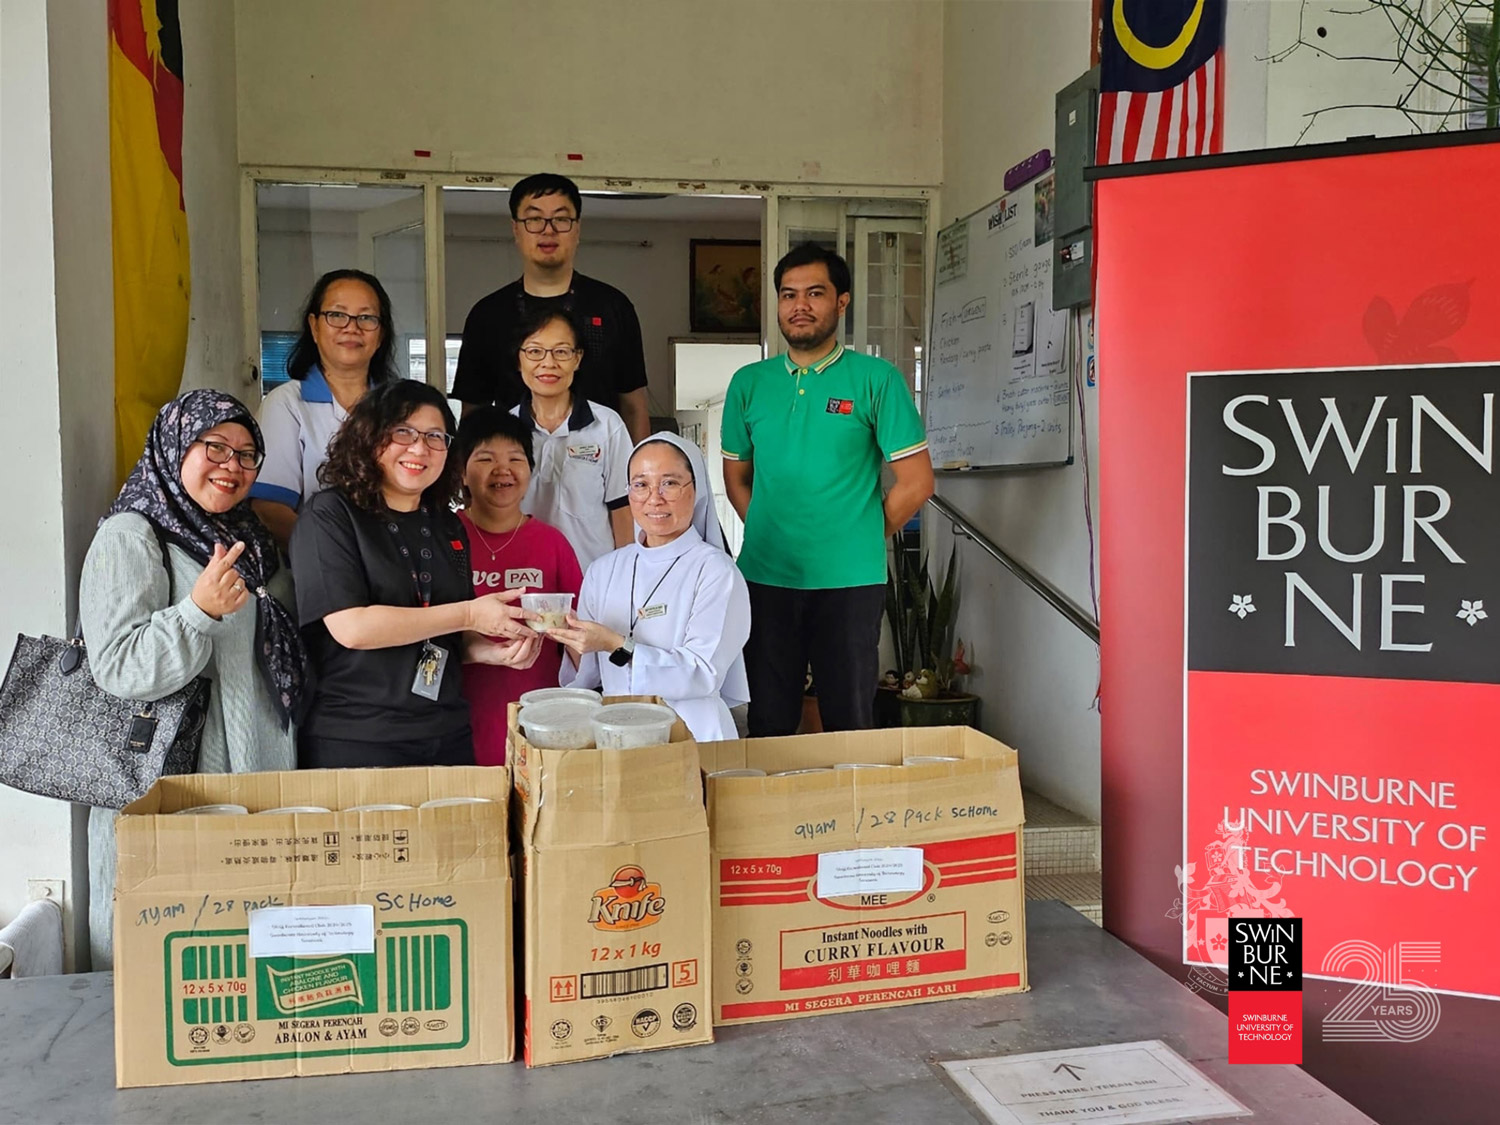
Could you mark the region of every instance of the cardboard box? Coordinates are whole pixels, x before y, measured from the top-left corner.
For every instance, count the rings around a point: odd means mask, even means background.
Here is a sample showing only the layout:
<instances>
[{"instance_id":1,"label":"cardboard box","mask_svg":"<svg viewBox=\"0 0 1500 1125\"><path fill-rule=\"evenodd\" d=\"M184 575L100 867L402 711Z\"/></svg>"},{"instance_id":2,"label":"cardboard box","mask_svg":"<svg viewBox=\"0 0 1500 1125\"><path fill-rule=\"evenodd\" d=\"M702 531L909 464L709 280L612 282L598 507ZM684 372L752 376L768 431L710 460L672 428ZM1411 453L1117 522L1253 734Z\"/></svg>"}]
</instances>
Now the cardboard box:
<instances>
[{"instance_id":1,"label":"cardboard box","mask_svg":"<svg viewBox=\"0 0 1500 1125\"><path fill-rule=\"evenodd\" d=\"M759 768L771 773L851 762L880 763L898 768L825 772L791 776L709 778L706 783L712 850L714 913L714 1011L716 1024L734 1024L819 1014L854 1007L879 1008L963 996L971 997L1026 990L1022 804L1016 751L968 727L896 729L703 744L700 749L704 769ZM901 766L911 756L953 757L961 761ZM857 888L857 893L828 894L832 888Z\"/></svg>"},{"instance_id":2,"label":"cardboard box","mask_svg":"<svg viewBox=\"0 0 1500 1125\"><path fill-rule=\"evenodd\" d=\"M621 751L557 751L532 748L517 727L512 706L508 758L514 765L519 812L522 898L524 902L524 1057L528 1067L711 1042L709 846L697 747L679 720L668 745Z\"/></svg>"},{"instance_id":3,"label":"cardboard box","mask_svg":"<svg viewBox=\"0 0 1500 1125\"><path fill-rule=\"evenodd\" d=\"M120 1087L423 1068L509 1061L514 1055L512 900L508 842L509 771L481 766L165 776L117 819L118 870L114 919L116 1079ZM484 796L492 803L393 811L253 815L256 811L289 806L320 806L336 810L374 803L409 804L450 796ZM252 815L171 815L182 808L225 803L246 806Z\"/></svg>"}]
</instances>

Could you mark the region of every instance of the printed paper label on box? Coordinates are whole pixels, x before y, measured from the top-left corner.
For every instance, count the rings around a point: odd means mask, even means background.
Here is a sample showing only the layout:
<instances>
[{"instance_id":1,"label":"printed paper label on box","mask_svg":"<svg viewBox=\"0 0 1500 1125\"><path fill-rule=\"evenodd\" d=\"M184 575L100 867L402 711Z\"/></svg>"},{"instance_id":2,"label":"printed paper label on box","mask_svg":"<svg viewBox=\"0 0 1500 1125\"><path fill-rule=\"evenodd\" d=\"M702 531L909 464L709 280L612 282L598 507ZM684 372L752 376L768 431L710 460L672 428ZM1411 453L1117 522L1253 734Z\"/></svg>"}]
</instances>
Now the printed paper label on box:
<instances>
[{"instance_id":1,"label":"printed paper label on box","mask_svg":"<svg viewBox=\"0 0 1500 1125\"><path fill-rule=\"evenodd\" d=\"M261 908L250 912L248 937L250 958L257 959L265 957L368 953L374 952L374 909L369 903L338 906L290 906Z\"/></svg>"},{"instance_id":2,"label":"printed paper label on box","mask_svg":"<svg viewBox=\"0 0 1500 1125\"><path fill-rule=\"evenodd\" d=\"M914 847L862 849L822 853L818 857L817 898L824 899L850 895L919 890L923 884L923 849Z\"/></svg>"}]
</instances>

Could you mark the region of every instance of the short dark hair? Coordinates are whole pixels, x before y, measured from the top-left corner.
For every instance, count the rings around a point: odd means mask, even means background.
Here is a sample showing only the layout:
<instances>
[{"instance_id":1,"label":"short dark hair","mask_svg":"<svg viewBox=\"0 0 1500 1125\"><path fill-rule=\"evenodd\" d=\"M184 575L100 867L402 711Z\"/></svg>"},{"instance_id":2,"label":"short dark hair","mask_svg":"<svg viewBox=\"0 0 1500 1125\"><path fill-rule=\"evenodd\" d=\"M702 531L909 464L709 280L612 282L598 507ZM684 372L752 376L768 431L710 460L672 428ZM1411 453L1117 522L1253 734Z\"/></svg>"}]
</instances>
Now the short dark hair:
<instances>
[{"instance_id":1,"label":"short dark hair","mask_svg":"<svg viewBox=\"0 0 1500 1125\"><path fill-rule=\"evenodd\" d=\"M386 511L382 473L377 460L389 443L389 431L405 422L421 406L437 407L450 434L456 429L453 413L443 392L423 382L404 378L371 387L356 404L329 444L327 459L318 471L319 482L326 487L340 487L357 507L378 515ZM422 500L437 511L445 511L456 499L462 475L460 463L450 450L442 474L423 493Z\"/></svg>"},{"instance_id":2,"label":"short dark hair","mask_svg":"<svg viewBox=\"0 0 1500 1125\"><path fill-rule=\"evenodd\" d=\"M530 468L535 469L532 428L516 415L502 407L489 405L471 411L460 421L457 437L453 447L453 457L459 463L461 474L472 453L484 442L497 437L514 441L523 451Z\"/></svg>"},{"instance_id":3,"label":"short dark hair","mask_svg":"<svg viewBox=\"0 0 1500 1125\"><path fill-rule=\"evenodd\" d=\"M576 184L570 178L554 173L541 173L525 177L512 187L509 198L509 207L513 220L518 219L521 205L529 197L542 197L559 194L564 195L573 204L575 216L582 217L582 196Z\"/></svg>"},{"instance_id":4,"label":"short dark hair","mask_svg":"<svg viewBox=\"0 0 1500 1125\"><path fill-rule=\"evenodd\" d=\"M314 365L321 361L308 319L320 313L327 289L335 282L343 280L359 281L369 286L377 297L381 329L381 342L371 359L368 376L370 386L393 381L401 377L395 363L396 334L390 297L378 279L372 274L356 269L341 269L328 272L320 277L309 294L299 321L300 335L286 361L287 375L294 380L303 380Z\"/></svg>"},{"instance_id":5,"label":"short dark hair","mask_svg":"<svg viewBox=\"0 0 1500 1125\"><path fill-rule=\"evenodd\" d=\"M774 271L774 285L779 292L784 274L791 269L820 263L825 265L830 280L838 296L847 293L851 290L851 277L848 265L844 258L832 250L811 242L804 242L791 250L779 260Z\"/></svg>"},{"instance_id":6,"label":"short dark hair","mask_svg":"<svg viewBox=\"0 0 1500 1125\"><path fill-rule=\"evenodd\" d=\"M561 321L566 325L572 335L575 348L582 350L584 337L581 323L575 314L560 305L552 305L549 301L548 305L530 305L516 323L512 345L512 354L517 353L526 340L554 321Z\"/></svg>"}]
</instances>

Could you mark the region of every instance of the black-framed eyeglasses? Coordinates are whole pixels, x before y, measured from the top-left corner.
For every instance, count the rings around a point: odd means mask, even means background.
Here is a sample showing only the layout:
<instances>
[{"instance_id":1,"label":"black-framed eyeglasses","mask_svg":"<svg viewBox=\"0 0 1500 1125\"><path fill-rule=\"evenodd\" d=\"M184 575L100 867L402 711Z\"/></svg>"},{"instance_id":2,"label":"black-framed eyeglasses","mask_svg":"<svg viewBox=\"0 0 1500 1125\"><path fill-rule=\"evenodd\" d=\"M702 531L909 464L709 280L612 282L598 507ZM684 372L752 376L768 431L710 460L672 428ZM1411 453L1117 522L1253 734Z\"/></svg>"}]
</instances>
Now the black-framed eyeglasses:
<instances>
[{"instance_id":1,"label":"black-framed eyeglasses","mask_svg":"<svg viewBox=\"0 0 1500 1125\"><path fill-rule=\"evenodd\" d=\"M563 345L551 348L545 348L534 345L520 348L520 354L532 362L536 363L540 362L549 354L559 363L565 364L571 362L581 354L581 350L573 346Z\"/></svg>"},{"instance_id":2,"label":"black-framed eyeglasses","mask_svg":"<svg viewBox=\"0 0 1500 1125\"><path fill-rule=\"evenodd\" d=\"M227 444L216 441L200 439L192 444L203 444L208 461L217 464L226 464L232 459L236 459L242 468L253 471L259 468L264 462L265 454L258 449L238 450Z\"/></svg>"},{"instance_id":3,"label":"black-framed eyeglasses","mask_svg":"<svg viewBox=\"0 0 1500 1125\"><path fill-rule=\"evenodd\" d=\"M453 439L452 435L440 430L420 431L408 426L399 426L388 431L392 443L401 446L409 446L416 443L419 438L432 450L445 450L449 448Z\"/></svg>"},{"instance_id":4,"label":"black-framed eyeglasses","mask_svg":"<svg viewBox=\"0 0 1500 1125\"><path fill-rule=\"evenodd\" d=\"M352 319L361 332L371 332L377 330L381 325L380 316L373 314L362 314L354 315L338 310L324 310L317 313L331 328L338 329L347 327Z\"/></svg>"},{"instance_id":5,"label":"black-framed eyeglasses","mask_svg":"<svg viewBox=\"0 0 1500 1125\"><path fill-rule=\"evenodd\" d=\"M556 233L566 233L572 230L578 221L575 217L567 216L543 217L533 216L518 220L527 232L535 234L541 234L549 224Z\"/></svg>"},{"instance_id":6,"label":"black-framed eyeglasses","mask_svg":"<svg viewBox=\"0 0 1500 1125\"><path fill-rule=\"evenodd\" d=\"M672 478L665 478L654 484L646 478L637 478L628 483L628 492L631 499L639 501L648 500L653 491L669 503L679 500L686 489L692 487L693 481L684 481Z\"/></svg>"}]
</instances>

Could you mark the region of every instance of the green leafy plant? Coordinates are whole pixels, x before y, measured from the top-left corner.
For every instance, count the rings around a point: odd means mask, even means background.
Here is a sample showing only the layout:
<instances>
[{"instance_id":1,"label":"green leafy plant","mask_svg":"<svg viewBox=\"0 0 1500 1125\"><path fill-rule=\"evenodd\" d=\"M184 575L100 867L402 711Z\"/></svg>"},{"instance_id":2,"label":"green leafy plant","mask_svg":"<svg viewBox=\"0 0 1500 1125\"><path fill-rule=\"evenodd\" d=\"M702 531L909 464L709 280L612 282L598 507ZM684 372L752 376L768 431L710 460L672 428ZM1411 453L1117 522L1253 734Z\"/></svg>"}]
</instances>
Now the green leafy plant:
<instances>
[{"instance_id":1,"label":"green leafy plant","mask_svg":"<svg viewBox=\"0 0 1500 1125\"><path fill-rule=\"evenodd\" d=\"M886 611L899 668L885 677L882 686L916 698L954 695L956 680L969 671L962 641L955 639L958 602L956 544L951 552L947 566L934 585L925 557L917 559L903 549L897 537L886 585Z\"/></svg>"}]
</instances>

